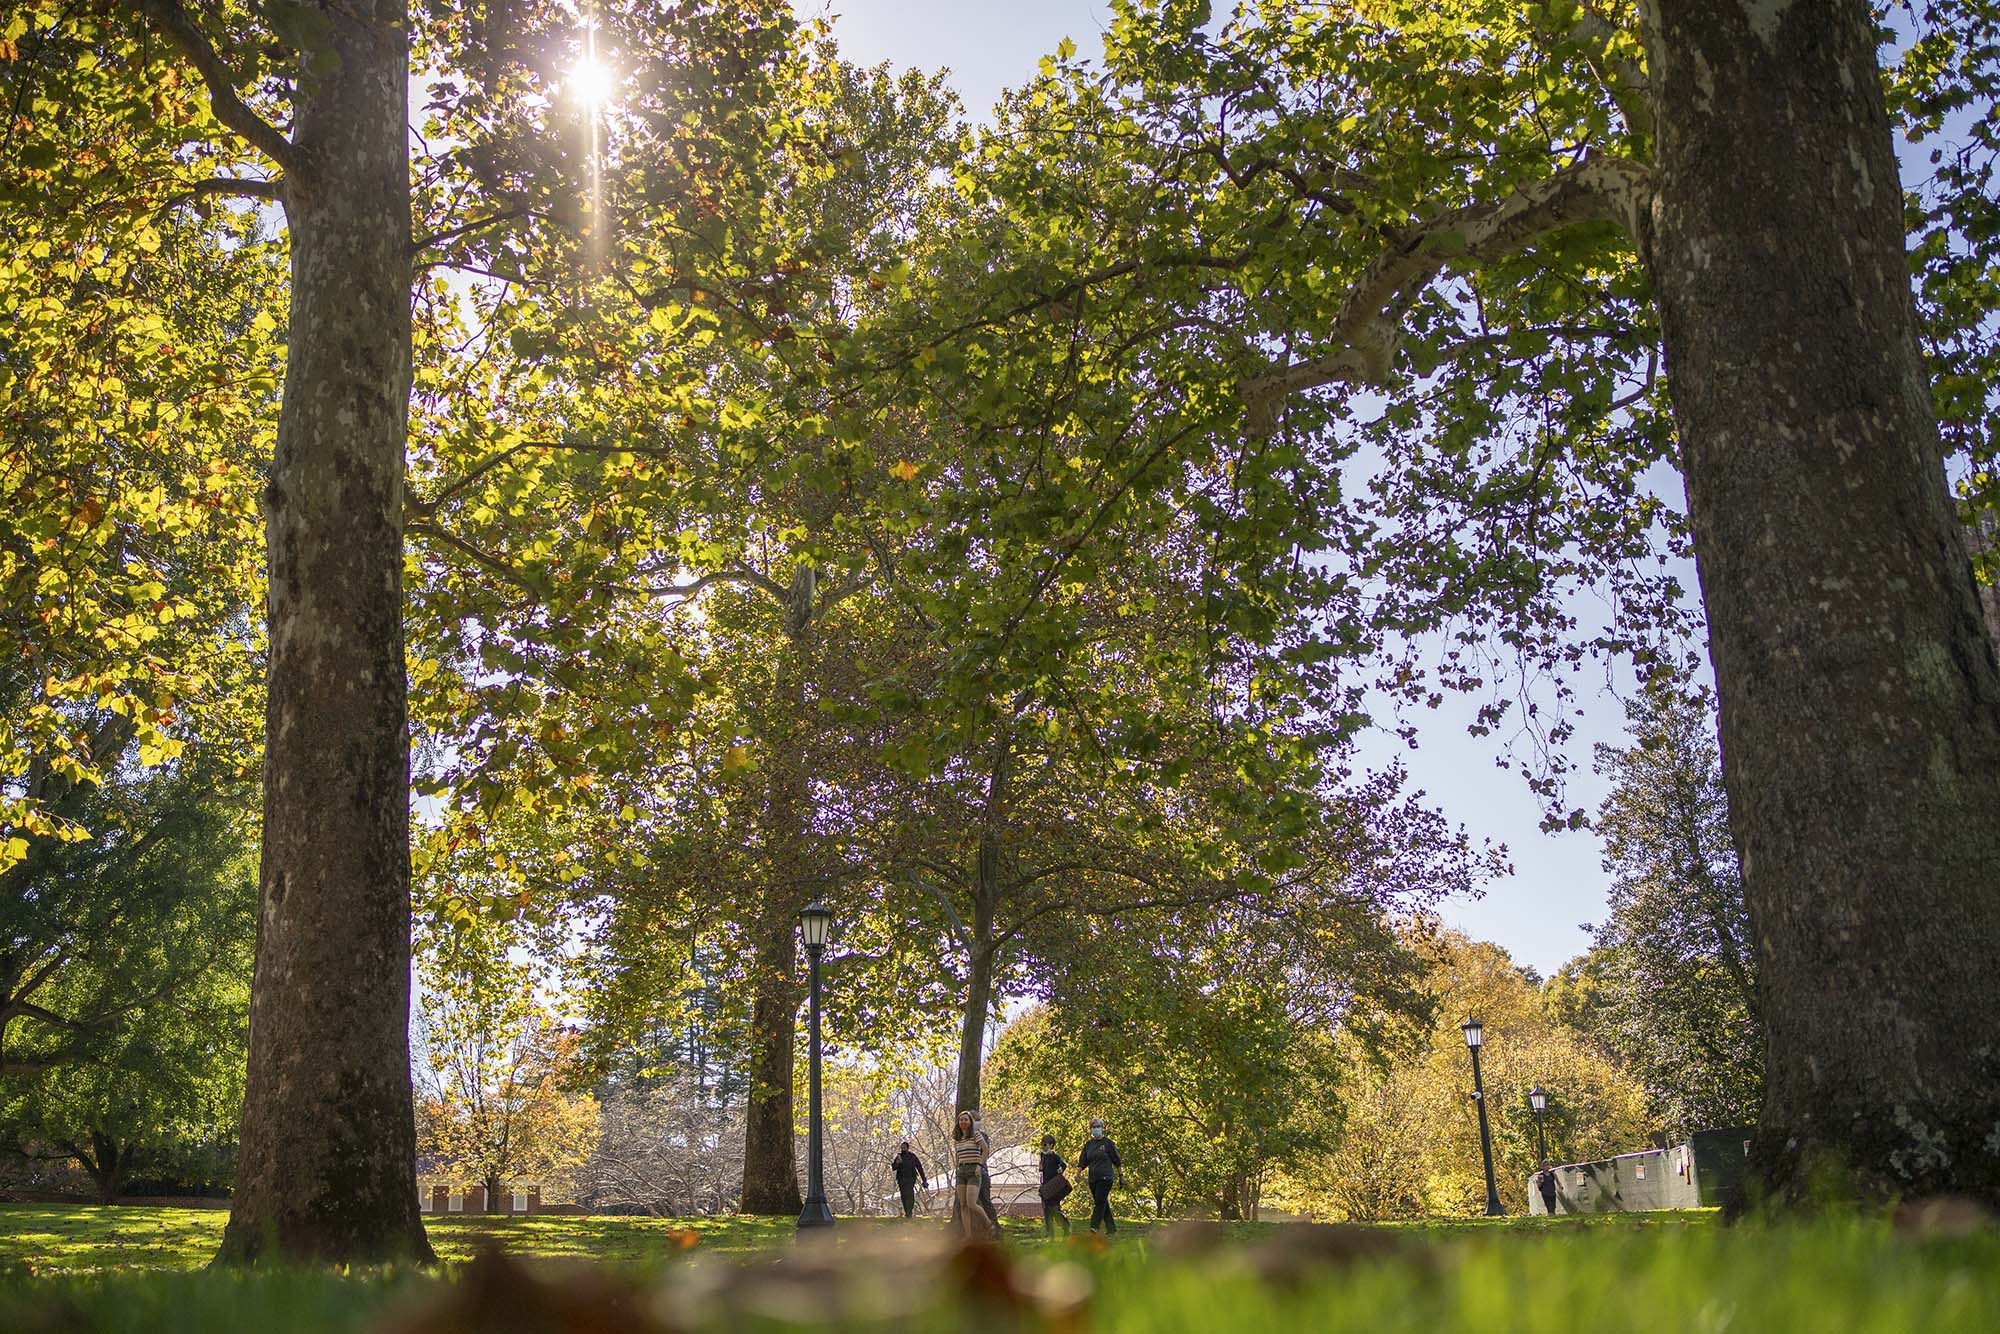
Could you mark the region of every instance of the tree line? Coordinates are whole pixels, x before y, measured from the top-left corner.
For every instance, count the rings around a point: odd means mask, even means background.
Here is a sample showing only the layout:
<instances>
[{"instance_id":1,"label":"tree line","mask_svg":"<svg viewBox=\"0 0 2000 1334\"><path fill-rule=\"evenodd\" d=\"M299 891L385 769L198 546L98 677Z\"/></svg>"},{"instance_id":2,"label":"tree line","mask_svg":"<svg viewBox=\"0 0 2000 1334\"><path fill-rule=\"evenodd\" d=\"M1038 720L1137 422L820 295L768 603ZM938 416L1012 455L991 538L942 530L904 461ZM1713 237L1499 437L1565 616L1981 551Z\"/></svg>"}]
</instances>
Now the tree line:
<instances>
[{"instance_id":1,"label":"tree line","mask_svg":"<svg viewBox=\"0 0 2000 1334\"><path fill-rule=\"evenodd\" d=\"M1885 73L1874 15L1858 2L1765 16L1718 4L1259 6L1221 22L1205 3L1119 4L1100 60L1063 46L976 128L934 80L843 63L831 32L765 0L672 7L467 0L246 8L142 0L106 6L23 5L6 23L8 303L5 594L8 911L39 912L62 848L118 849L98 794L212 761L263 774L245 1112L227 1257L427 1255L411 1189L410 930L495 923L536 936L585 976L597 1029L676 1020L711 986L748 1000L744 1205L790 1208L796 909L824 895L850 926L835 962L846 1031L896 1033L955 1015L960 1102L978 1102L993 1001L1025 993L1148 1050L1214 1024L1376 1035L1423 1016L1391 918L1476 881L1486 862L1391 774L1351 772L1353 734L1471 690L1563 825L1570 674L1595 655L1670 674L1705 642L1715 669L1729 819L1765 1048L1759 1178L1783 1196L1837 1160L1862 1194L1994 1189L1992 1073L1968 1059L2000 940L1989 795L2000 754L2000 676L1966 531L1991 507L1989 181L1990 18L1979 5L1922 6ZM1891 125L1939 144L1936 173L1905 198ZM586 33L616 74L601 104L568 88ZM8 994L42 983L41 956L10 945ZM1702 581L1696 609L1667 558L1691 551ZM1577 589L1606 594L1601 626L1570 610ZM1142 994L1161 1023L1099 1013ZM1293 961L1232 992L1242 962ZM1685 512L1648 478L1678 469Z\"/></svg>"}]
</instances>

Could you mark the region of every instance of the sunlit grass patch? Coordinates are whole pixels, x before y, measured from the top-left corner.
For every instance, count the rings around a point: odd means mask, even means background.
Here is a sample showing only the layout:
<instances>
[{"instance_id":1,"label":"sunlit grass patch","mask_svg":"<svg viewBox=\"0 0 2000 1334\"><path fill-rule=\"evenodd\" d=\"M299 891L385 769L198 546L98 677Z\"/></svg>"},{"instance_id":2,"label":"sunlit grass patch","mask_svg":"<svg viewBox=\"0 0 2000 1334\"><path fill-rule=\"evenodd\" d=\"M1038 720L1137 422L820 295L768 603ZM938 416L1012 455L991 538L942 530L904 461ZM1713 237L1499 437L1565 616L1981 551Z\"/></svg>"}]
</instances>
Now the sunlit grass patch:
<instances>
[{"instance_id":1,"label":"sunlit grass patch","mask_svg":"<svg viewBox=\"0 0 2000 1334\"><path fill-rule=\"evenodd\" d=\"M468 1258L490 1241L515 1254L609 1262L613 1278L581 1283L574 1267L510 1272L516 1291L590 1295L595 1282L660 1318L658 1328L791 1329L783 1319L839 1310L844 1286L869 1280L921 1298L887 1322L819 1322L825 1331L965 1331L1078 1328L1097 1334L1275 1334L1279 1331L1632 1331L1637 1334L1714 1330L1943 1334L2000 1329L2000 1231L1932 1241L1899 1234L1886 1221L1854 1218L1726 1228L1704 1213L1576 1220L1483 1220L1317 1232L1278 1224L1223 1225L1168 1237L1145 1224L1126 1225L1109 1244L1085 1234L1044 1244L1038 1225L1012 1221L995 1270L935 1258L948 1233L937 1221L841 1220L832 1246L802 1260L788 1219L462 1218L431 1220L433 1241L446 1263L441 1275L404 1269L345 1275L320 1271L182 1272L207 1260L224 1215L192 1210L51 1210L0 1207L0 1246L11 1275L0 1283L0 1327L73 1331L296 1331L300 1334L369 1332L427 1302L451 1313L445 1328L486 1328L464 1280ZM1053 1290L1083 1304L1058 1320L1036 1302ZM691 1307L677 1298L705 1283L722 1296ZM886 1241L929 1239L906 1257ZM761 1300L764 1285L791 1287L783 1301Z\"/></svg>"}]
</instances>

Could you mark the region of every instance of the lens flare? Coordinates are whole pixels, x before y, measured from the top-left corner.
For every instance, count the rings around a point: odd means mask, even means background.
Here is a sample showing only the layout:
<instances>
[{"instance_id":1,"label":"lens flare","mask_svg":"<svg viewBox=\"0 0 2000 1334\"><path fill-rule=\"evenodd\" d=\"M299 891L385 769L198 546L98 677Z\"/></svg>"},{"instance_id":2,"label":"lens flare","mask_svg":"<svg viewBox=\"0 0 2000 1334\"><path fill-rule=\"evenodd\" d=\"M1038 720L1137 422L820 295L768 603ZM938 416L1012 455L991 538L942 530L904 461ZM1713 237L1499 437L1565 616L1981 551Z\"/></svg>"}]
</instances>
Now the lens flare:
<instances>
[{"instance_id":1,"label":"lens flare","mask_svg":"<svg viewBox=\"0 0 2000 1334\"><path fill-rule=\"evenodd\" d=\"M586 108L597 109L608 101L615 89L616 78L614 70L592 56L584 56L570 71L566 91L571 98Z\"/></svg>"}]
</instances>

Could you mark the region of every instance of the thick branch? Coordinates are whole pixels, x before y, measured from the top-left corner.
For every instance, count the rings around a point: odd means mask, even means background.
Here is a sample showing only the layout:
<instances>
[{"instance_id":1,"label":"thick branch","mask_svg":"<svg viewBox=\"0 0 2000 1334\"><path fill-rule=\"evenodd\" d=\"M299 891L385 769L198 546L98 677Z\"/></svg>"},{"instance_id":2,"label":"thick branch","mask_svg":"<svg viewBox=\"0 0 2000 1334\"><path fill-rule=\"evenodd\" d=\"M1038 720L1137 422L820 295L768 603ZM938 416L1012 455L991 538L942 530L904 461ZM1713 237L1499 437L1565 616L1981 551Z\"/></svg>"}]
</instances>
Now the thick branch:
<instances>
[{"instance_id":1,"label":"thick branch","mask_svg":"<svg viewBox=\"0 0 2000 1334\"><path fill-rule=\"evenodd\" d=\"M283 182L278 179L261 179L218 177L195 183L184 193L177 198L176 203L211 197L238 197L283 202Z\"/></svg>"},{"instance_id":2,"label":"thick branch","mask_svg":"<svg viewBox=\"0 0 2000 1334\"><path fill-rule=\"evenodd\" d=\"M721 583L735 583L755 586L776 599L783 600L787 595L786 589L767 577L749 568L737 567L714 572L684 583L659 586L639 586L626 588L621 591L652 597L673 597L683 601L690 600L710 585Z\"/></svg>"},{"instance_id":3,"label":"thick branch","mask_svg":"<svg viewBox=\"0 0 2000 1334\"><path fill-rule=\"evenodd\" d=\"M1254 423L1265 424L1275 403L1292 394L1340 382L1380 385L1387 380L1400 347L1403 321L1420 293L1448 263L1461 260L1488 261L1510 254L1551 232L1586 221L1617 221L1637 240L1644 234L1643 202L1649 193L1649 172L1643 166L1623 159L1593 156L1524 187L1499 202L1458 208L1408 231L1362 271L1336 316L1328 353L1243 382L1240 389Z\"/></svg>"},{"instance_id":4,"label":"thick branch","mask_svg":"<svg viewBox=\"0 0 2000 1334\"><path fill-rule=\"evenodd\" d=\"M566 451L601 454L625 453L652 458L674 458L674 451L667 448L583 441L526 440L494 450L479 460L465 473L447 484L434 496L426 501L408 498L405 508L406 516L412 523L433 517L444 502L517 454L527 450Z\"/></svg>"},{"instance_id":5,"label":"thick branch","mask_svg":"<svg viewBox=\"0 0 2000 1334\"><path fill-rule=\"evenodd\" d=\"M136 0L137 6L159 32L182 51L199 72L209 93L211 108L220 122L285 170L293 167L295 160L294 146L279 130L253 110L238 94L236 74L224 63L206 37L189 19L179 0Z\"/></svg>"},{"instance_id":6,"label":"thick branch","mask_svg":"<svg viewBox=\"0 0 2000 1334\"><path fill-rule=\"evenodd\" d=\"M480 218L418 238L412 244L412 255L434 247L443 245L488 227L537 215L531 209L519 208Z\"/></svg>"},{"instance_id":7,"label":"thick branch","mask_svg":"<svg viewBox=\"0 0 2000 1334\"><path fill-rule=\"evenodd\" d=\"M905 883L929 894L936 902L945 914L954 934L968 954L972 953L973 945L970 932L947 895L940 889L928 881L912 875L905 875Z\"/></svg>"},{"instance_id":8,"label":"thick branch","mask_svg":"<svg viewBox=\"0 0 2000 1334\"><path fill-rule=\"evenodd\" d=\"M1651 138L1656 130L1649 85L1645 72L1637 62L1615 56L1611 50L1613 40L1618 34L1618 29L1605 20L1586 11L1580 11L1570 28L1569 35L1585 49L1585 59L1607 90L1631 131Z\"/></svg>"},{"instance_id":9,"label":"thick branch","mask_svg":"<svg viewBox=\"0 0 2000 1334\"><path fill-rule=\"evenodd\" d=\"M407 524L406 531L409 535L430 538L446 546L517 587L538 603L544 600L544 592L509 564L491 555L456 535L429 522L419 521Z\"/></svg>"}]
</instances>

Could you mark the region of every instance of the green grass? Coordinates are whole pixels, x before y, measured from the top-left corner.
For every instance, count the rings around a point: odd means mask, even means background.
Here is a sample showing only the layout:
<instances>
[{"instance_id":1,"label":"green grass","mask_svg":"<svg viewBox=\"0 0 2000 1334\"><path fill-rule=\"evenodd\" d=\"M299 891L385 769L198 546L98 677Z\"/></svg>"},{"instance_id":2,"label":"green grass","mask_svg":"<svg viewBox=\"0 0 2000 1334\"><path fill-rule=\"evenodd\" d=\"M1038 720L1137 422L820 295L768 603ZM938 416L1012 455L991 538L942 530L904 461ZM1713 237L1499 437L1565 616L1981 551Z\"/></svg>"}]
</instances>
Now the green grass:
<instances>
[{"instance_id":1,"label":"green grass","mask_svg":"<svg viewBox=\"0 0 2000 1334\"><path fill-rule=\"evenodd\" d=\"M819 1264L825 1271L804 1286L809 1310L842 1293L866 1306L869 1283L920 1302L921 1312L889 1321L833 1323L827 1329L978 1331L1009 1327L1089 1330L1091 1334L1272 1334L1291 1329L1391 1331L1658 1331L1854 1331L1858 1334L1946 1334L2000 1329L2000 1232L1953 1240L1913 1240L1870 1218L1726 1228L1699 1213L1574 1220L1478 1220L1370 1229L1363 1248L1386 1245L1389 1256L1315 1255L1305 1233L1273 1224L1230 1225L1189 1254L1165 1256L1157 1232L1141 1224L1124 1227L1110 1247L1042 1245L1037 1225L1013 1225L1008 1248L1020 1287L1091 1288L1082 1323L1028 1314L999 1321L978 1295L994 1287L927 1262L899 1259L885 1239L937 1234L938 1226L846 1220L835 1231L842 1245L816 1256L794 1247L789 1221L752 1219L454 1218L426 1221L449 1274L489 1236L518 1254L607 1260L646 1285L648 1294L694 1291L701 1256L766 1264L732 1291L783 1290L783 1274ZM220 1211L0 1206L0 1329L127 1332L230 1331L368 1332L425 1301L463 1300L435 1276L406 1271L346 1276L317 1271L210 1274L190 1271L207 1260L224 1219ZM711 1310L707 1329L789 1328L773 1316L785 1306L750 1297L744 1307ZM460 1312L437 1329L498 1329L492 1313ZM683 1227L700 1233L700 1243L684 1254L668 1234ZM511 1296L494 1309L518 1313Z\"/></svg>"}]
</instances>

